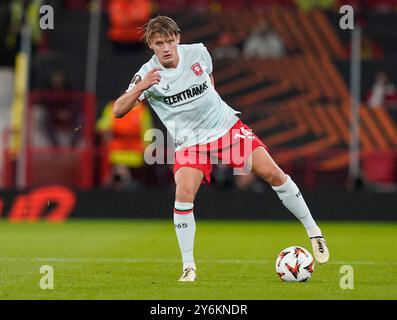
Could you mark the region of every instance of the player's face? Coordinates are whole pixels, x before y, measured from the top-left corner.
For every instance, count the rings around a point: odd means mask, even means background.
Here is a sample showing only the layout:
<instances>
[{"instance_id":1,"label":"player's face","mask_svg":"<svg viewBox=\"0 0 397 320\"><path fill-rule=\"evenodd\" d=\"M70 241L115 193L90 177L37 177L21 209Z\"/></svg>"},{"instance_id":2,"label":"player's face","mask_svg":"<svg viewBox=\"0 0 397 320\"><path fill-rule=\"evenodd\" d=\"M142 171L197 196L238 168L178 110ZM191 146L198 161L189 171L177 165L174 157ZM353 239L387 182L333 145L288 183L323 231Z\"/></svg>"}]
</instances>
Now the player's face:
<instances>
[{"instance_id":1,"label":"player's face","mask_svg":"<svg viewBox=\"0 0 397 320\"><path fill-rule=\"evenodd\" d=\"M180 35L176 35L164 37L157 32L153 37L149 44L150 49L152 49L162 65L167 68L174 68L178 65L179 59L177 48L180 41Z\"/></svg>"}]
</instances>

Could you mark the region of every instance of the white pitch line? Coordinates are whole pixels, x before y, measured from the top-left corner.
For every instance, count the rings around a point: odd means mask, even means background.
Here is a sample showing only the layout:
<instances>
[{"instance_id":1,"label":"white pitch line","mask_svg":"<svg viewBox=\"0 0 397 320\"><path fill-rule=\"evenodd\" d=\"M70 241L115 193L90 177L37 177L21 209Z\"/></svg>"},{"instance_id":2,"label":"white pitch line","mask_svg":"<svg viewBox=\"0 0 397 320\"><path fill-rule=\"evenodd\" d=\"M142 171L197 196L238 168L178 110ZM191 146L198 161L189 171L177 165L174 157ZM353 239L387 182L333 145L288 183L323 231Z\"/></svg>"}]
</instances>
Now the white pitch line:
<instances>
[{"instance_id":1,"label":"white pitch line","mask_svg":"<svg viewBox=\"0 0 397 320\"><path fill-rule=\"evenodd\" d=\"M27 261L48 262L89 263L179 263L180 259L163 259L141 258L73 258L51 257L0 257L0 261ZM200 263L232 264L264 264L275 263L272 261L266 260L222 259L198 259L197 262ZM378 261L344 261L334 260L336 261L331 261L327 264L336 265L397 265L397 261L386 262Z\"/></svg>"}]
</instances>

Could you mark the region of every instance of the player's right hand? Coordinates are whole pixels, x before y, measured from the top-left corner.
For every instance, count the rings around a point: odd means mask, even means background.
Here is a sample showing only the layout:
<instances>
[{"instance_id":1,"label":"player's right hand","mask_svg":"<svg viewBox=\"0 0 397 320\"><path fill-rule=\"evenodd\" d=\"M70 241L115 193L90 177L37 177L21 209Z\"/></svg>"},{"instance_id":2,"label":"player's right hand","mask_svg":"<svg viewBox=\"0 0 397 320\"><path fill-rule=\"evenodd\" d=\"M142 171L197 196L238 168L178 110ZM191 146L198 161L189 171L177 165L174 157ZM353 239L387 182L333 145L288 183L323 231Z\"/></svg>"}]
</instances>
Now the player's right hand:
<instances>
[{"instance_id":1,"label":"player's right hand","mask_svg":"<svg viewBox=\"0 0 397 320\"><path fill-rule=\"evenodd\" d=\"M161 77L159 73L157 72L163 70L159 67L155 67L147 73L143 79L139 84L140 88L143 90L149 89L151 87L156 84L159 84L161 79Z\"/></svg>"}]
</instances>

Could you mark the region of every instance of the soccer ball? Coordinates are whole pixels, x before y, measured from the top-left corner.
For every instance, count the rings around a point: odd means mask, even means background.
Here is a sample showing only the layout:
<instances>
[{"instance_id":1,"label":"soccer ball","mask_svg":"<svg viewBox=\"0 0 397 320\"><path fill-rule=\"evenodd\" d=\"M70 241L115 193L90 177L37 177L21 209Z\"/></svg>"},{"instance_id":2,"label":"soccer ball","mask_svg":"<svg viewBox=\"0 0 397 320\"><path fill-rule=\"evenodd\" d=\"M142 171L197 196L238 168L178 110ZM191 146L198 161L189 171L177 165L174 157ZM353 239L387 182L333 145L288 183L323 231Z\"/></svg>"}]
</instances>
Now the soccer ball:
<instances>
[{"instance_id":1,"label":"soccer ball","mask_svg":"<svg viewBox=\"0 0 397 320\"><path fill-rule=\"evenodd\" d=\"M278 256L276 260L276 271L282 281L291 282L300 282L307 281L312 275L314 271L314 260L312 256L305 248L297 246L292 246L283 250Z\"/></svg>"}]
</instances>

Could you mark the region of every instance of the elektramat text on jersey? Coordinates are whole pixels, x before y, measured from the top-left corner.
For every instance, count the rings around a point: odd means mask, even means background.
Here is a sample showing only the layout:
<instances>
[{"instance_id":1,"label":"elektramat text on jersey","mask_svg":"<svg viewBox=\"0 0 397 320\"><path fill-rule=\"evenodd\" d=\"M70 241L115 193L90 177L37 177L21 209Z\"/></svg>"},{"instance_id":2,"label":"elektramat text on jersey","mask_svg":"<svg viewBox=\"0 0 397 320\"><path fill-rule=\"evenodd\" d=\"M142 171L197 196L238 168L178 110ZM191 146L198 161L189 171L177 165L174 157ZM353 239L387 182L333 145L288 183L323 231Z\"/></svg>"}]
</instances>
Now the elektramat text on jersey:
<instances>
[{"instance_id":1,"label":"elektramat text on jersey","mask_svg":"<svg viewBox=\"0 0 397 320\"><path fill-rule=\"evenodd\" d=\"M164 102L169 105L175 104L187 99L189 99L202 94L208 89L208 86L206 82L203 82L203 83L199 85L192 88L190 88L180 93L173 95L169 97L164 97Z\"/></svg>"}]
</instances>

